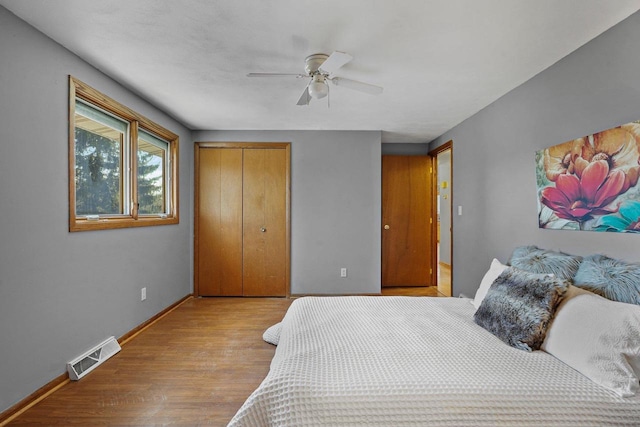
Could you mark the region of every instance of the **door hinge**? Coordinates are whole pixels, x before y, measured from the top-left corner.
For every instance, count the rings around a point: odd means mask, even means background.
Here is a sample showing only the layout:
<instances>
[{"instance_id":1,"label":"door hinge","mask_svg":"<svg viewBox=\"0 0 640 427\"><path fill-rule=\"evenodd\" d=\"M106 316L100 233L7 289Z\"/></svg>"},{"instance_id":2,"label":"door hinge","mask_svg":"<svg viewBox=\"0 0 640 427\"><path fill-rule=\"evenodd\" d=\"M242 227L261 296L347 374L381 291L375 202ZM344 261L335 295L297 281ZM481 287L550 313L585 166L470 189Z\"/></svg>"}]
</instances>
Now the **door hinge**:
<instances>
[{"instance_id":1,"label":"door hinge","mask_svg":"<svg viewBox=\"0 0 640 427\"><path fill-rule=\"evenodd\" d=\"M433 270L434 269L430 268L430 274L433 274Z\"/></svg>"},{"instance_id":2,"label":"door hinge","mask_svg":"<svg viewBox=\"0 0 640 427\"><path fill-rule=\"evenodd\" d=\"M431 174L433 173L433 169L431 166L429 172Z\"/></svg>"},{"instance_id":3,"label":"door hinge","mask_svg":"<svg viewBox=\"0 0 640 427\"><path fill-rule=\"evenodd\" d=\"M433 224L433 219L431 216L430 220L430 224Z\"/></svg>"}]
</instances>

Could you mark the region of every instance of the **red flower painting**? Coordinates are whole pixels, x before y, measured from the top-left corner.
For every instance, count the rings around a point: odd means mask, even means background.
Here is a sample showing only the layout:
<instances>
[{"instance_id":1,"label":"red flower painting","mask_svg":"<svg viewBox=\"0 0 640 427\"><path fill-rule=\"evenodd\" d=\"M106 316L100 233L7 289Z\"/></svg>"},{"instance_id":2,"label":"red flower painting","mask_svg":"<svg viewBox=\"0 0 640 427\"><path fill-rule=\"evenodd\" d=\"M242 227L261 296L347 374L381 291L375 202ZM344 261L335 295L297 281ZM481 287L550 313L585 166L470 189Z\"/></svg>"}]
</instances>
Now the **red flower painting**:
<instances>
[{"instance_id":1,"label":"red flower painting","mask_svg":"<svg viewBox=\"0 0 640 427\"><path fill-rule=\"evenodd\" d=\"M599 217L616 212L621 201L640 199L638 180L640 173L640 123L632 123L554 146L538 152L539 222L541 228L566 228L583 230L588 229L599 230L603 227L597 227ZM545 207L551 210L551 214L543 212Z\"/></svg>"}]
</instances>

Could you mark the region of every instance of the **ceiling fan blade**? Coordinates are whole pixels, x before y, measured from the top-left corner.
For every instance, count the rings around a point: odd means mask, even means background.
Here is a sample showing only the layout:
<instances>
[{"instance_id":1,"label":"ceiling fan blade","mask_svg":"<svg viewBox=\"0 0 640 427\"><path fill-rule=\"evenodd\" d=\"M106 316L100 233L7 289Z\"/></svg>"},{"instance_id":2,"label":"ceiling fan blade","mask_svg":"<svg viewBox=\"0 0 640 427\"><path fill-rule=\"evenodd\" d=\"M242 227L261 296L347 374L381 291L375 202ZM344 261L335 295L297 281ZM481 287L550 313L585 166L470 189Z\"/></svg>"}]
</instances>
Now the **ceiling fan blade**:
<instances>
[{"instance_id":1,"label":"ceiling fan blade","mask_svg":"<svg viewBox=\"0 0 640 427\"><path fill-rule=\"evenodd\" d=\"M382 87L361 82L349 79L337 77L335 77L329 80L337 86L342 86L354 90L374 95L380 94L384 91Z\"/></svg>"},{"instance_id":2,"label":"ceiling fan blade","mask_svg":"<svg viewBox=\"0 0 640 427\"><path fill-rule=\"evenodd\" d=\"M319 67L324 73L331 74L352 60L353 58L350 54L338 51L334 51Z\"/></svg>"},{"instance_id":3,"label":"ceiling fan blade","mask_svg":"<svg viewBox=\"0 0 640 427\"><path fill-rule=\"evenodd\" d=\"M304 91L301 96L297 103L298 106L307 105L309 105L311 98L310 93L309 95L308 84L307 87L305 87Z\"/></svg>"},{"instance_id":4,"label":"ceiling fan blade","mask_svg":"<svg viewBox=\"0 0 640 427\"><path fill-rule=\"evenodd\" d=\"M298 78L308 77L307 75L296 73L249 73L248 72L247 77L273 77L290 76L294 76Z\"/></svg>"}]
</instances>

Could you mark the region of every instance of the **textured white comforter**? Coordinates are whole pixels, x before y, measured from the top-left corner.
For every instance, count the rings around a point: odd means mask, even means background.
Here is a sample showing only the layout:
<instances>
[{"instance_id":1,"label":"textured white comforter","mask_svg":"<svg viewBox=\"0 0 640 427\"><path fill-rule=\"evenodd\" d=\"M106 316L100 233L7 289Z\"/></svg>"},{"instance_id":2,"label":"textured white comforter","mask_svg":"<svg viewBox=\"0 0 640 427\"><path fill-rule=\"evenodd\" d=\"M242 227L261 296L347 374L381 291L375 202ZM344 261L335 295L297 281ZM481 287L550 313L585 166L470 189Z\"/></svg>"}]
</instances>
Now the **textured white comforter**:
<instances>
[{"instance_id":1,"label":"textured white comforter","mask_svg":"<svg viewBox=\"0 0 640 427\"><path fill-rule=\"evenodd\" d=\"M306 297L294 301L283 320L279 343L268 375L230 422L230 426L548 426L598 426L615 425L640 426L640 396L621 398L596 384L553 357L541 351L530 353L511 348L473 322L474 308L468 299L416 297Z\"/></svg>"}]
</instances>

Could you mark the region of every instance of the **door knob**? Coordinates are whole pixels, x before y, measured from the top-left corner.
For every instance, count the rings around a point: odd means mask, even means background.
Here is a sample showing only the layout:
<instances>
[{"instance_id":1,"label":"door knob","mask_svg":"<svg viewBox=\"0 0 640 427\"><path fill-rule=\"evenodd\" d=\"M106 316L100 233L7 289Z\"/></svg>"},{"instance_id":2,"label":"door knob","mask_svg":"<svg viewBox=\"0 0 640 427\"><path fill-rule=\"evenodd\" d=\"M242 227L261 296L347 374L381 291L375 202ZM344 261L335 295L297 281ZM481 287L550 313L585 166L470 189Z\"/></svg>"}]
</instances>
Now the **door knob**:
<instances>
[{"instance_id":1,"label":"door knob","mask_svg":"<svg viewBox=\"0 0 640 427\"><path fill-rule=\"evenodd\" d=\"M390 226L388 225L384 225L384 229L387 230L391 229L390 228Z\"/></svg>"},{"instance_id":2,"label":"door knob","mask_svg":"<svg viewBox=\"0 0 640 427\"><path fill-rule=\"evenodd\" d=\"M267 231L265 227L261 227L263 228L260 228L260 231L264 233L265 232Z\"/></svg>"}]
</instances>

